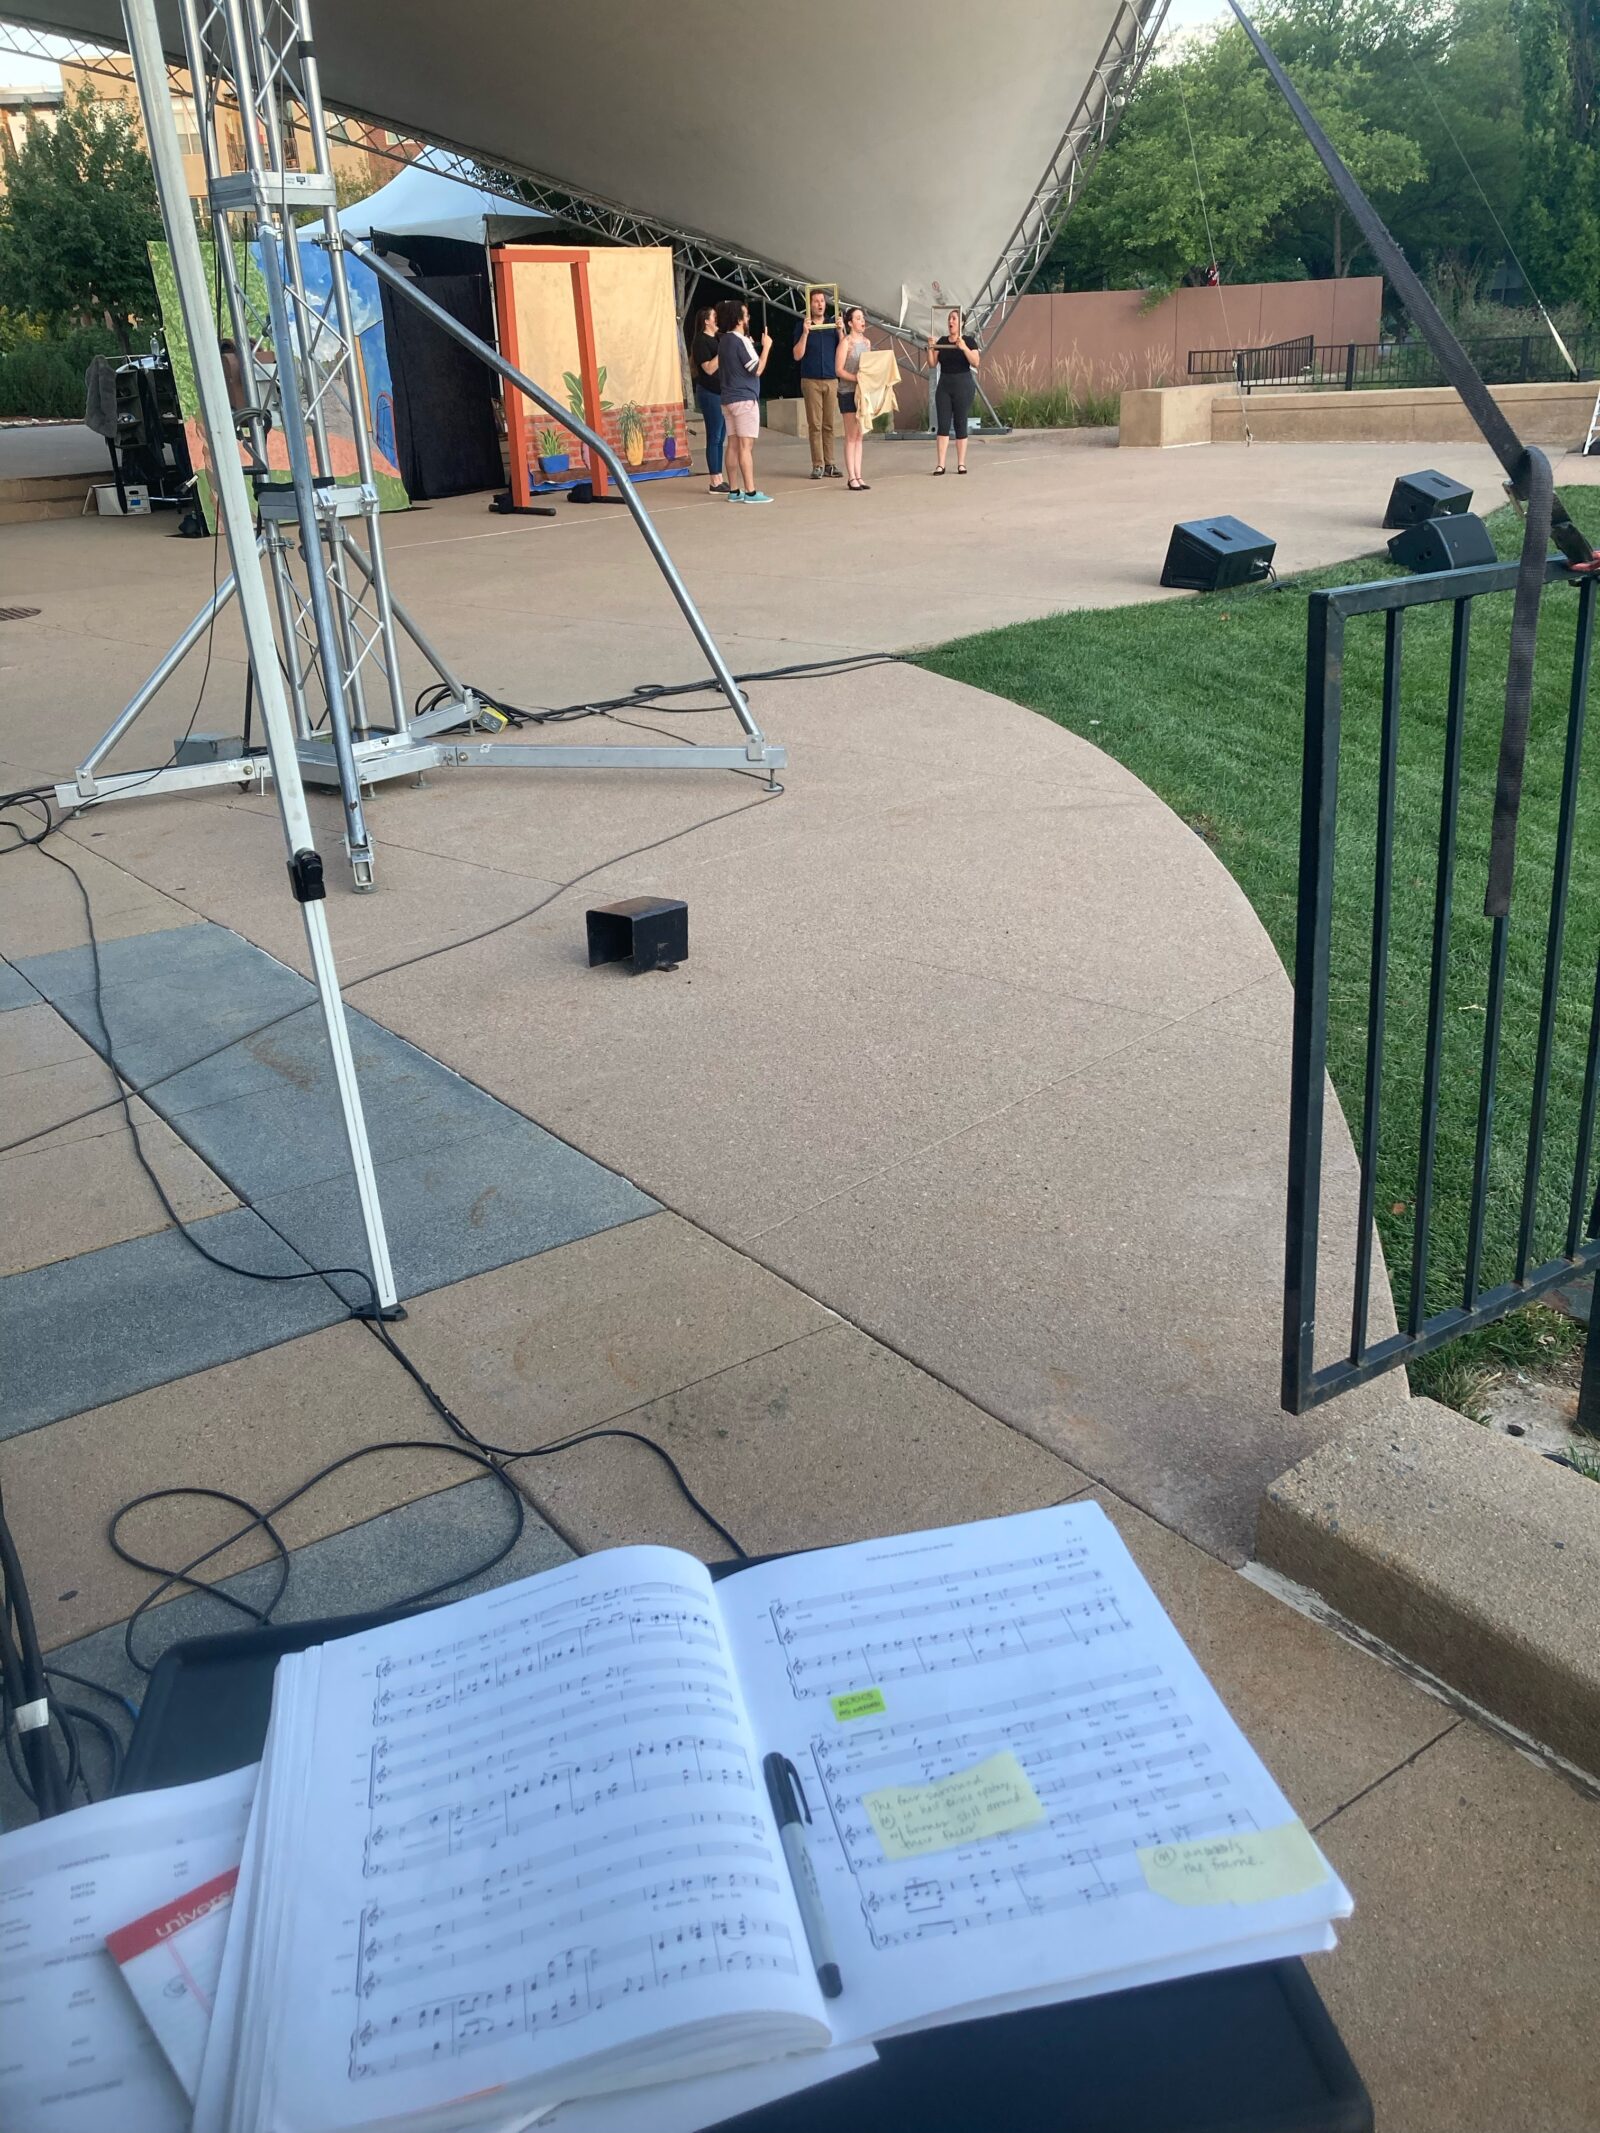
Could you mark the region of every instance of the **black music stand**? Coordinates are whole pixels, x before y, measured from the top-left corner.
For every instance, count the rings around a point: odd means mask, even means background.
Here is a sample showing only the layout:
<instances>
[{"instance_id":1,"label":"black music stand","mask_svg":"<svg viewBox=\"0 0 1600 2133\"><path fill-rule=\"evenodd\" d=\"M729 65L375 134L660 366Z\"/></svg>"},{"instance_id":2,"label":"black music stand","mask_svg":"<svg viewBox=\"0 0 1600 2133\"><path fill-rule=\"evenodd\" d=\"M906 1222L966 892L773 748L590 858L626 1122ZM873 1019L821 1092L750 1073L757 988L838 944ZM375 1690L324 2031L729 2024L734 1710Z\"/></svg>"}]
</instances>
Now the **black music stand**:
<instances>
[{"instance_id":1,"label":"black music stand","mask_svg":"<svg viewBox=\"0 0 1600 2133\"><path fill-rule=\"evenodd\" d=\"M717 2133L814 2133L823 2119L830 2133L1094 2133L1373 2133L1373 2108L1358 2074L1301 1961L1285 1960L918 2032L881 2043L877 2064L723 2123ZM280 1655L393 1620L409 1610L388 1611L187 1640L170 1647L154 1669L125 1762L119 1793L156 1789L220 1774L260 1757ZM713 1565L715 1578L744 1565Z\"/></svg>"}]
</instances>

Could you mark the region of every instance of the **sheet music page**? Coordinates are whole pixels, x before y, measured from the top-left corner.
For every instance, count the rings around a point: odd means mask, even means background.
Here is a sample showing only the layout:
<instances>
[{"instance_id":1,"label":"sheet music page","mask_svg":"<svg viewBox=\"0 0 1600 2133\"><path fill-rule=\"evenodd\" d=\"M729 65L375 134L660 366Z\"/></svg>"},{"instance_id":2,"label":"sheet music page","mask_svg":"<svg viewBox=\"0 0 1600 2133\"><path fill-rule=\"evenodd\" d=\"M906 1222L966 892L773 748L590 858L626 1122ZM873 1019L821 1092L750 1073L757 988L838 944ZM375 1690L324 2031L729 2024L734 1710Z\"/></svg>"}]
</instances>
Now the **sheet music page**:
<instances>
[{"instance_id":1,"label":"sheet music page","mask_svg":"<svg viewBox=\"0 0 1600 2133\"><path fill-rule=\"evenodd\" d=\"M151 1908L239 1864L256 1775L254 1766L213 1780L99 1803L0 1837L0 2125L9 2133L83 2133L86 2126L115 2127L117 2133L186 2133L190 2103L104 1945L104 1935Z\"/></svg>"},{"instance_id":2,"label":"sheet music page","mask_svg":"<svg viewBox=\"0 0 1600 2133\"><path fill-rule=\"evenodd\" d=\"M792 1758L815 1816L809 1834L845 1989L828 2011L841 2041L1102 1977L1174 1973L1231 1941L1321 1946L1327 1921L1351 1904L1171 1625L1103 1510L1086 1503L813 1553L738 1572L717 1590L758 1743ZM1163 1873L1195 1885L1158 1895Z\"/></svg>"},{"instance_id":3,"label":"sheet music page","mask_svg":"<svg viewBox=\"0 0 1600 2133\"><path fill-rule=\"evenodd\" d=\"M438 2107L510 2081L547 2075L542 2095L582 2094L565 2069L600 2053L616 2059L660 2032L703 2020L774 2035L763 2047L729 2034L712 2064L827 2044L822 2005L706 1572L668 1549L610 1550L428 1615L303 1654L315 1699L314 1784L290 1842L297 1892L280 1954L264 2122L316 2127Z\"/></svg>"}]
</instances>

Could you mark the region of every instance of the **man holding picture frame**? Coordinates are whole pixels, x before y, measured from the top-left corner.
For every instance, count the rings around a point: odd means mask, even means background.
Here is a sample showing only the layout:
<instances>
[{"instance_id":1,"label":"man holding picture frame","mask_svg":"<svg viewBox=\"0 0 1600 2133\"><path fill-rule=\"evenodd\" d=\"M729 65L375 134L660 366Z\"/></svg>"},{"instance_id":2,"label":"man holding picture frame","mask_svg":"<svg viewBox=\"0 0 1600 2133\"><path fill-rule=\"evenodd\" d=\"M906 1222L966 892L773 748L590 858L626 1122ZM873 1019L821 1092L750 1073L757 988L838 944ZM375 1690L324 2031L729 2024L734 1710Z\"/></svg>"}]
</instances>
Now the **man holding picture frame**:
<instances>
[{"instance_id":1,"label":"man holding picture frame","mask_svg":"<svg viewBox=\"0 0 1600 2133\"><path fill-rule=\"evenodd\" d=\"M836 363L838 343L838 293L836 285L813 285L806 290L806 311L793 349L799 365L811 460L811 479L838 478L840 471L834 460L834 438L837 421Z\"/></svg>"}]
</instances>

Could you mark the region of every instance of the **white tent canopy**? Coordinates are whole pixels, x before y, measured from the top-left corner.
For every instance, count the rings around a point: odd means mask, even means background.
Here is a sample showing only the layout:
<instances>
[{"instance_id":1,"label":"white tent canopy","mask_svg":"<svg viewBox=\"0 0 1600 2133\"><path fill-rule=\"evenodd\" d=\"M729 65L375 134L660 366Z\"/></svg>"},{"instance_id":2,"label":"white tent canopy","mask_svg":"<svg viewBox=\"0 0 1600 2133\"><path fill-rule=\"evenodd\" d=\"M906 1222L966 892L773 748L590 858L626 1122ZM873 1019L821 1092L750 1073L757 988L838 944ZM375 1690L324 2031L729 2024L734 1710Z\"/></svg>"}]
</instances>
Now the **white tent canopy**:
<instances>
[{"instance_id":1,"label":"white tent canopy","mask_svg":"<svg viewBox=\"0 0 1600 2133\"><path fill-rule=\"evenodd\" d=\"M550 219L428 167L425 160L404 166L391 181L339 214L338 221L347 236L367 242L374 231L393 236L447 238L480 246L536 234Z\"/></svg>"},{"instance_id":2,"label":"white tent canopy","mask_svg":"<svg viewBox=\"0 0 1600 2133\"><path fill-rule=\"evenodd\" d=\"M800 6L730 10L726 0L583 0L312 0L312 30L328 105L512 169L799 279L827 280L886 319L936 299L968 303L1051 213L1078 158L1092 153L1125 61L1165 0L915 0L807 0ZM0 0L6 13L50 30L122 44L120 0ZM182 57L174 0L160 0L167 50Z\"/></svg>"}]
</instances>

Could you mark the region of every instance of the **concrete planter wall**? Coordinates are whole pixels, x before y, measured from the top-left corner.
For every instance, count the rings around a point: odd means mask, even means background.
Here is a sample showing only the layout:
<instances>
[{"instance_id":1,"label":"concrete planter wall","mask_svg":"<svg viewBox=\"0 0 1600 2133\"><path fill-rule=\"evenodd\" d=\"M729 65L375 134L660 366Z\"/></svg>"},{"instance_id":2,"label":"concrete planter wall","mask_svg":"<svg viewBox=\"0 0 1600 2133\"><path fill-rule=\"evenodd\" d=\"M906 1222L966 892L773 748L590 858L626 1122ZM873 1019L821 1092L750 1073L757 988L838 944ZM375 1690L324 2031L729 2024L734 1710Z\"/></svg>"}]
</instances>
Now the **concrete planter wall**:
<instances>
[{"instance_id":1,"label":"concrete planter wall","mask_svg":"<svg viewBox=\"0 0 1600 2133\"><path fill-rule=\"evenodd\" d=\"M1236 389L1205 385L1127 392L1122 397L1120 444L1126 447L1167 448L1186 444L1242 442L1246 412L1253 439L1263 442L1392 442L1447 443L1476 441L1479 432L1458 395L1450 387L1363 391L1255 390L1243 404ZM1582 444L1594 406L1597 387L1592 381L1499 385L1492 393L1525 442L1571 448Z\"/></svg>"}]
</instances>

